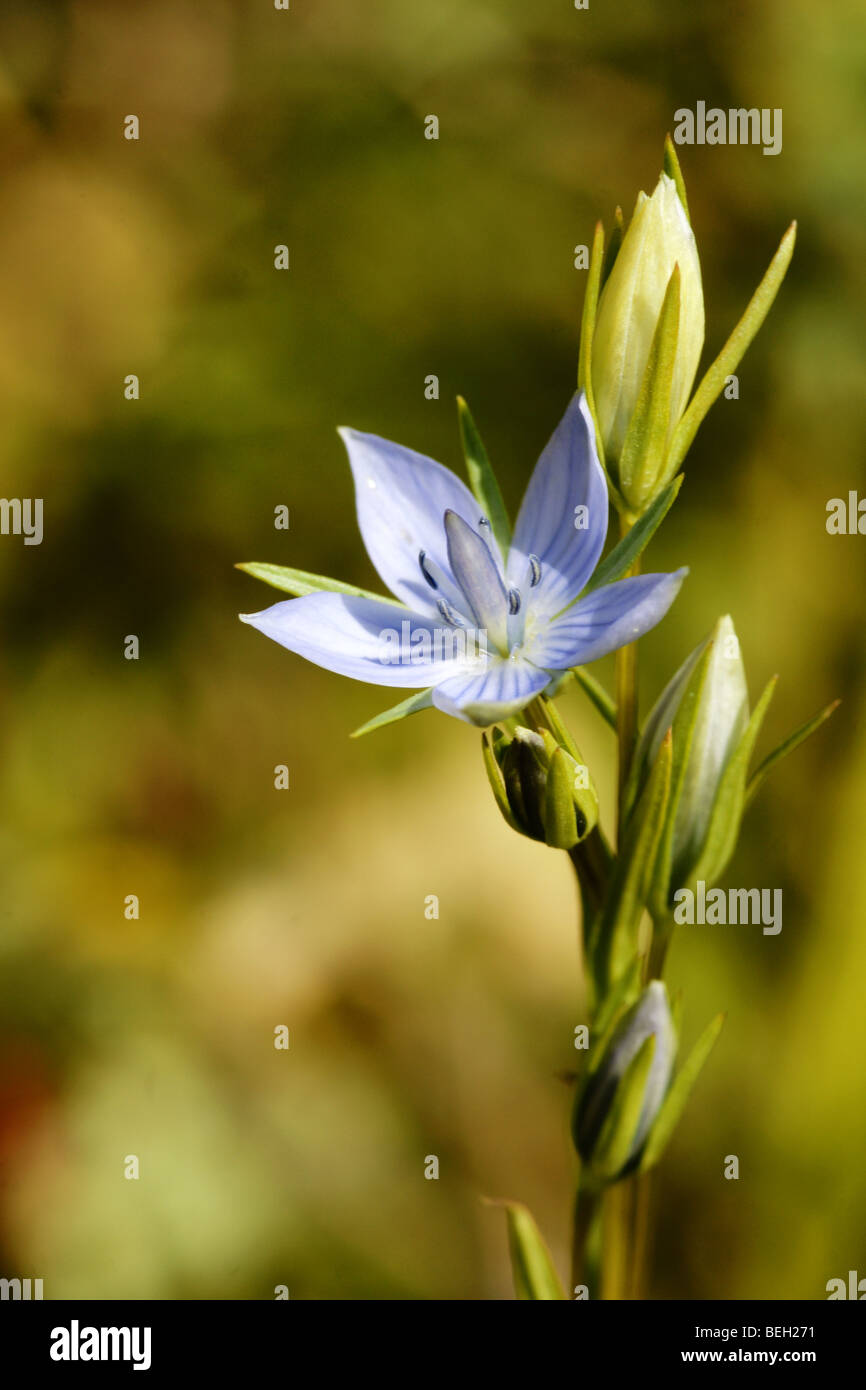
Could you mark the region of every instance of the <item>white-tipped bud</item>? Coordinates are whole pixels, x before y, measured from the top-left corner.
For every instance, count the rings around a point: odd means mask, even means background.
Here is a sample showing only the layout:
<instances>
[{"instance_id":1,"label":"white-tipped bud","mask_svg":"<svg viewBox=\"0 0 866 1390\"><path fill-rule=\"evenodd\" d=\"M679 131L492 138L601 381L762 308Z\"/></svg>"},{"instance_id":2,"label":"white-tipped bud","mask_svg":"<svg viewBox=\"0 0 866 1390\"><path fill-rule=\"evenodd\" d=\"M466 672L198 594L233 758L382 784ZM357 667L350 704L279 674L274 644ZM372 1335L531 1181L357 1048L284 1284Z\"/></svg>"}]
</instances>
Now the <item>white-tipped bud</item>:
<instances>
[{"instance_id":1,"label":"white-tipped bud","mask_svg":"<svg viewBox=\"0 0 866 1390\"><path fill-rule=\"evenodd\" d=\"M687 709L689 729L682 732L686 761L676 801L667 812L674 819L671 852L671 890L685 883L702 852L724 773L746 729L749 719L749 702L745 670L733 621L727 614L718 620L711 635L690 655L662 693L648 717L634 759L629 796L638 794L660 749L666 731L675 725L681 708Z\"/></svg>"},{"instance_id":2,"label":"white-tipped bud","mask_svg":"<svg viewBox=\"0 0 866 1390\"><path fill-rule=\"evenodd\" d=\"M607 459L615 471L639 394L665 294L675 265L680 269L680 295L679 327L671 393L668 441L688 402L704 341L704 307L699 260L695 238L672 179L663 173L651 197L641 192L612 269L601 293L592 348L591 373L596 410Z\"/></svg>"},{"instance_id":3,"label":"white-tipped bud","mask_svg":"<svg viewBox=\"0 0 866 1390\"><path fill-rule=\"evenodd\" d=\"M677 1039L664 983L656 980L651 982L617 1027L598 1065L594 1067L577 1097L573 1120L574 1139L580 1156L596 1177L608 1182L616 1180L630 1171L637 1162L668 1091L677 1050ZM653 1054L648 1068L638 1075L632 1071L638 1055L651 1038L653 1042ZM617 1105L622 1087L632 1088L634 1104Z\"/></svg>"}]
</instances>

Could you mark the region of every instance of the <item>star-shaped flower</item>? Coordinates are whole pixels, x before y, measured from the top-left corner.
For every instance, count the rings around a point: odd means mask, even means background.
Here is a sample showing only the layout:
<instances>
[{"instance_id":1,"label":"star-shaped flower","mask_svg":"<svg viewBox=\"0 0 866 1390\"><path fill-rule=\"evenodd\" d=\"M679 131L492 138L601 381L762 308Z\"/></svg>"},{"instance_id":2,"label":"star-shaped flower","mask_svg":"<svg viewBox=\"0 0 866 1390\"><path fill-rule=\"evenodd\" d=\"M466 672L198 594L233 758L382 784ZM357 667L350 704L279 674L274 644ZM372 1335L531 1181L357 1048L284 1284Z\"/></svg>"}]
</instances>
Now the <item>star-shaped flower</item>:
<instances>
[{"instance_id":1,"label":"star-shaped flower","mask_svg":"<svg viewBox=\"0 0 866 1390\"><path fill-rule=\"evenodd\" d=\"M600 587L579 598L601 557L608 526L608 488L597 456L591 419L583 394L573 398L532 473L506 555L472 493L453 473L427 457L373 435L341 429L354 476L359 527L374 567L397 600L333 591L307 593L241 619L290 650L327 669L371 684L429 691L425 704L482 727L518 713L536 696L554 687L571 668L591 662L640 637L665 616L687 571L631 577Z\"/></svg>"}]
</instances>

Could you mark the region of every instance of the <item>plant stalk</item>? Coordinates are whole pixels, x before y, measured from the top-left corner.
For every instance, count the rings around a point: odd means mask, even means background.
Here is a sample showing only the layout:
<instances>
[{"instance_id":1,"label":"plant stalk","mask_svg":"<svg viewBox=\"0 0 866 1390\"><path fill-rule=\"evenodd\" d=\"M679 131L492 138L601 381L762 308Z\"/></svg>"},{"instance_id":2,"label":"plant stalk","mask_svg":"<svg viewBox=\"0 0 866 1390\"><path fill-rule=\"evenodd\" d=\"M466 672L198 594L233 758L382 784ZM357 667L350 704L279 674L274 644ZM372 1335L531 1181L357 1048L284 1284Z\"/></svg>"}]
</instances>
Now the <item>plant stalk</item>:
<instances>
[{"instance_id":1,"label":"plant stalk","mask_svg":"<svg viewBox=\"0 0 866 1390\"><path fill-rule=\"evenodd\" d=\"M590 1299L598 1298L600 1281L599 1238L600 1194L596 1188L586 1186L582 1180L578 1185L574 1209L572 1251L571 1282L572 1293L579 1285L585 1285Z\"/></svg>"},{"instance_id":2,"label":"plant stalk","mask_svg":"<svg viewBox=\"0 0 866 1390\"><path fill-rule=\"evenodd\" d=\"M628 1298L633 1270L631 1262L630 1239L632 1224L632 1207L635 1187L630 1179L612 1184L605 1190L603 1217L604 1251L601 1285L601 1295L604 1300L623 1300Z\"/></svg>"},{"instance_id":3,"label":"plant stalk","mask_svg":"<svg viewBox=\"0 0 866 1390\"><path fill-rule=\"evenodd\" d=\"M616 654L615 665L617 700L618 782L619 802L618 827L620 838L622 833L623 795L631 764L637 737L638 718L637 671L638 652L637 644L633 643L619 649ZM630 524L625 518L621 518L620 525L621 537L625 537L630 529ZM638 575L640 566L637 559L628 571L629 576Z\"/></svg>"},{"instance_id":4,"label":"plant stalk","mask_svg":"<svg viewBox=\"0 0 866 1390\"><path fill-rule=\"evenodd\" d=\"M614 1184L605 1193L604 1226L604 1265L602 1281L602 1296L606 1299L628 1299L641 1282L642 1274L637 1262L645 1243L642 1238L640 1250L633 1245L638 1209L636 1181L630 1178ZM616 663L617 738L618 748L618 843L621 847L624 827L624 794L636 742L638 725L637 645L633 643L617 651ZM620 535L625 538L631 528L630 520L620 517ZM628 574L633 575L639 572L639 562L635 561Z\"/></svg>"}]
</instances>

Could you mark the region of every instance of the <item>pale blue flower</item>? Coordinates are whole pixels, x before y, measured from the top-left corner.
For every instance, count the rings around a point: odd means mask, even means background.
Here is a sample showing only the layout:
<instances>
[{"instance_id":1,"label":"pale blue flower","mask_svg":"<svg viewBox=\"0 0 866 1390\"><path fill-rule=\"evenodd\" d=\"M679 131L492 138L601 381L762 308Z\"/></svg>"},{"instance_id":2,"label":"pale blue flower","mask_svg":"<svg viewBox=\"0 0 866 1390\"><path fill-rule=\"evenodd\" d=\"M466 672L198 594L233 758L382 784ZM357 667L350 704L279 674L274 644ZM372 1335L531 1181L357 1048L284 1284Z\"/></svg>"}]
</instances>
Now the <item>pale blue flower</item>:
<instances>
[{"instance_id":1,"label":"pale blue flower","mask_svg":"<svg viewBox=\"0 0 866 1390\"><path fill-rule=\"evenodd\" d=\"M429 704L481 727L519 712L532 698L553 687L571 667L591 662L640 637L665 616L687 571L625 578L578 599L601 557L608 526L608 497L588 409L582 395L574 397L537 463L521 505L508 555L504 558L472 493L453 473L427 457L370 434L341 430L354 476L359 526L368 552L379 575L399 601L322 591L281 602L242 619L295 653L327 669L376 685L431 690Z\"/></svg>"}]
</instances>

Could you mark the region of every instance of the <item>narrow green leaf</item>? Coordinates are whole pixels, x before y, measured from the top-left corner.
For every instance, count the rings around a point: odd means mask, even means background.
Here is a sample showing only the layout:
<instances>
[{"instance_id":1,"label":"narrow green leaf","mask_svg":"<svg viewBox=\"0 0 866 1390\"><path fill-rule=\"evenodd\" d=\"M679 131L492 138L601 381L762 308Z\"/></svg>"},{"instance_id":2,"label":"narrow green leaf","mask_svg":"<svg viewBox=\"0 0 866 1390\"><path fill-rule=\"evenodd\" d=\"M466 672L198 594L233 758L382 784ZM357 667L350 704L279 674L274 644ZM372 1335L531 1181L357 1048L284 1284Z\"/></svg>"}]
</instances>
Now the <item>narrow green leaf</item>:
<instances>
[{"instance_id":1,"label":"narrow green leaf","mask_svg":"<svg viewBox=\"0 0 866 1390\"><path fill-rule=\"evenodd\" d=\"M619 461L619 485L630 506L640 513L656 486L664 466L671 413L671 394L680 320L680 269L676 264L670 277L657 323L634 411L630 420Z\"/></svg>"},{"instance_id":2,"label":"narrow green leaf","mask_svg":"<svg viewBox=\"0 0 866 1390\"><path fill-rule=\"evenodd\" d=\"M592 1169L609 1180L615 1179L626 1166L643 1107L647 1080L655 1051L656 1035L651 1033L645 1040L620 1079L608 1114L592 1155Z\"/></svg>"},{"instance_id":3,"label":"narrow green leaf","mask_svg":"<svg viewBox=\"0 0 866 1390\"><path fill-rule=\"evenodd\" d=\"M746 728L722 776L711 815L706 838L697 863L688 875L690 884L703 879L708 885L714 882L725 869L735 849L743 813L748 766L756 739L774 691L777 677L773 677L767 684Z\"/></svg>"},{"instance_id":4,"label":"narrow green leaf","mask_svg":"<svg viewBox=\"0 0 866 1390\"><path fill-rule=\"evenodd\" d=\"M537 710L540 724L545 726L556 742L568 752L578 763L583 764L584 760L577 745L560 715L553 699L548 696L543 695L538 698Z\"/></svg>"},{"instance_id":5,"label":"narrow green leaf","mask_svg":"<svg viewBox=\"0 0 866 1390\"><path fill-rule=\"evenodd\" d=\"M604 252L604 233L602 223L598 222L595 228L581 325L578 376L578 386L585 394L587 405L593 422L597 454L607 482L611 501L619 512L626 511L626 505L618 486L610 472L605 457L604 444L596 409L592 376L592 352L600 290L606 276L602 268ZM617 207L618 226L615 230L608 251L608 257L615 240L617 249L622 236L622 211Z\"/></svg>"},{"instance_id":6,"label":"narrow green leaf","mask_svg":"<svg viewBox=\"0 0 866 1390\"><path fill-rule=\"evenodd\" d=\"M616 206L614 216L614 224L604 260L601 276L601 287L603 288L611 272L625 235L624 219L621 207Z\"/></svg>"},{"instance_id":7,"label":"narrow green leaf","mask_svg":"<svg viewBox=\"0 0 866 1390\"><path fill-rule=\"evenodd\" d=\"M550 756L545 793L544 823L546 843L551 847L569 850L596 826L598 819L598 800L596 790L581 759L580 765L587 773L588 786L578 786L575 759L561 747L555 746Z\"/></svg>"},{"instance_id":8,"label":"narrow green leaf","mask_svg":"<svg viewBox=\"0 0 866 1390\"><path fill-rule=\"evenodd\" d=\"M358 738L380 728L403 719L409 715L431 707L432 703L432 688L415 693L397 705L381 713L354 731L349 737Z\"/></svg>"},{"instance_id":9,"label":"narrow green leaf","mask_svg":"<svg viewBox=\"0 0 866 1390\"><path fill-rule=\"evenodd\" d=\"M486 1199L488 1205L501 1206L505 1209L515 1290L518 1300L564 1301L566 1296L548 1248L528 1208L522 1203L507 1201L498 1202Z\"/></svg>"},{"instance_id":10,"label":"narrow green leaf","mask_svg":"<svg viewBox=\"0 0 866 1390\"><path fill-rule=\"evenodd\" d=\"M612 583L624 576L647 546L676 499L683 482L683 475L681 474L659 492L646 510L597 568L585 589L583 596L604 585Z\"/></svg>"},{"instance_id":11,"label":"narrow green leaf","mask_svg":"<svg viewBox=\"0 0 866 1390\"><path fill-rule=\"evenodd\" d=\"M665 139L663 163L664 172L675 182L677 193L688 218L690 220L685 184L678 158L671 136L667 134Z\"/></svg>"},{"instance_id":12,"label":"narrow green leaf","mask_svg":"<svg viewBox=\"0 0 866 1390\"><path fill-rule=\"evenodd\" d=\"M492 532L503 555L507 559L511 538L511 527L504 501L484 445L467 404L461 396L457 400L460 431L468 478L472 492L490 523Z\"/></svg>"},{"instance_id":13,"label":"narrow green leaf","mask_svg":"<svg viewBox=\"0 0 866 1390\"><path fill-rule=\"evenodd\" d=\"M712 638L706 645L693 670L680 700L672 726L673 746L671 785L664 830L660 839L658 855L649 892L649 905L652 914L657 920L665 915L673 858L673 849L677 812L687 771L704 688L708 676L714 645Z\"/></svg>"},{"instance_id":14,"label":"narrow green leaf","mask_svg":"<svg viewBox=\"0 0 866 1390\"><path fill-rule=\"evenodd\" d=\"M615 703L603 686L582 666L573 668L573 675L592 703L608 724L615 730L617 729L617 711Z\"/></svg>"},{"instance_id":15,"label":"narrow green leaf","mask_svg":"<svg viewBox=\"0 0 866 1390\"><path fill-rule=\"evenodd\" d=\"M578 375L578 389L586 392L590 409L593 410L591 377L589 367L596 320L604 249L604 230L600 220L595 227L582 314L580 334Z\"/></svg>"},{"instance_id":16,"label":"narrow green leaf","mask_svg":"<svg viewBox=\"0 0 866 1390\"><path fill-rule=\"evenodd\" d=\"M371 599L388 604L405 611L409 611L396 600L338 580L287 567L257 562L238 563L234 567L278 589L297 597L319 592L332 592Z\"/></svg>"},{"instance_id":17,"label":"narrow green leaf","mask_svg":"<svg viewBox=\"0 0 866 1390\"><path fill-rule=\"evenodd\" d=\"M723 1012L715 1017L700 1036L674 1080L662 1105L650 1133L641 1158L640 1169L644 1171L656 1164L662 1155L680 1118L695 1083L717 1040L725 1019Z\"/></svg>"},{"instance_id":18,"label":"narrow green leaf","mask_svg":"<svg viewBox=\"0 0 866 1390\"><path fill-rule=\"evenodd\" d=\"M767 776L774 766L804 741L826 721L840 704L840 700L836 699L785 739L781 744L762 761L748 782L745 799L745 807L749 805Z\"/></svg>"},{"instance_id":19,"label":"narrow green leaf","mask_svg":"<svg viewBox=\"0 0 866 1390\"><path fill-rule=\"evenodd\" d=\"M674 433L666 465L666 476L671 476L678 471L700 425L711 406L723 389L727 376L734 372L763 322L777 294L788 268L793 253L796 235L796 222L793 222L785 234L775 255L745 311L718 356L707 370Z\"/></svg>"}]
</instances>

